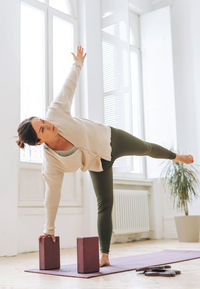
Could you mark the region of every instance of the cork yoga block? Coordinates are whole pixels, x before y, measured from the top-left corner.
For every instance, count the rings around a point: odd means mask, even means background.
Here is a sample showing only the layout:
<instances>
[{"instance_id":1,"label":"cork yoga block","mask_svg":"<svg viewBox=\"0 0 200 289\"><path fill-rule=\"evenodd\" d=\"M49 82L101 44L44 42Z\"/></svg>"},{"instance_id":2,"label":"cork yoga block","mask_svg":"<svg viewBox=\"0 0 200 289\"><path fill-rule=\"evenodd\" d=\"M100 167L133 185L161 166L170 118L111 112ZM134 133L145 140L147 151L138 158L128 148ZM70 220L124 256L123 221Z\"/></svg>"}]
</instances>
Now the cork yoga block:
<instances>
[{"instance_id":1,"label":"cork yoga block","mask_svg":"<svg viewBox=\"0 0 200 289\"><path fill-rule=\"evenodd\" d=\"M47 237L42 237L39 242L39 266L40 270L59 269L60 267L60 249L59 238L57 235L56 238L55 236L56 240L55 244L50 236L45 236Z\"/></svg>"},{"instance_id":2,"label":"cork yoga block","mask_svg":"<svg viewBox=\"0 0 200 289\"><path fill-rule=\"evenodd\" d=\"M99 272L99 248L98 237L83 237L81 238L77 238L77 269L78 273L88 273Z\"/></svg>"}]
</instances>

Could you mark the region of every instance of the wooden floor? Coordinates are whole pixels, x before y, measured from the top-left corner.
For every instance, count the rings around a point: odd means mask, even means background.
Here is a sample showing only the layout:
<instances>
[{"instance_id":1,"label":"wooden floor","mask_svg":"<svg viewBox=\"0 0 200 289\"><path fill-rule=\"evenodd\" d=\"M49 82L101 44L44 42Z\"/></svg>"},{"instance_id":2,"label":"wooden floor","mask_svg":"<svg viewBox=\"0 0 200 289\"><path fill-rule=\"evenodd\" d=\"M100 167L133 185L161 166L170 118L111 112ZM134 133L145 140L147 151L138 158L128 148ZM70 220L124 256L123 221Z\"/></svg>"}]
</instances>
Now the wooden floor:
<instances>
[{"instance_id":1,"label":"wooden floor","mask_svg":"<svg viewBox=\"0 0 200 289\"><path fill-rule=\"evenodd\" d=\"M158 288L167 289L171 288L174 289L200 289L200 259L179 263L172 265L172 268L181 270L182 274L175 277L148 277L133 271L119 273L88 279L54 276L38 274L24 272L24 269L33 268L38 268L38 252L20 254L15 257L0 257L0 289L12 289L16 288L21 289L64 289L68 288L73 289L94 289L98 288L129 289L146 289L150 288L154 289ZM124 256L141 253L145 253L157 251L164 249L189 249L200 250L200 243L180 243L175 240L162 240L156 241L152 240L148 241L133 242L122 244L114 244L111 248L111 257L115 257ZM65 249L61 251L61 264L65 264L76 263L76 249Z\"/></svg>"}]
</instances>

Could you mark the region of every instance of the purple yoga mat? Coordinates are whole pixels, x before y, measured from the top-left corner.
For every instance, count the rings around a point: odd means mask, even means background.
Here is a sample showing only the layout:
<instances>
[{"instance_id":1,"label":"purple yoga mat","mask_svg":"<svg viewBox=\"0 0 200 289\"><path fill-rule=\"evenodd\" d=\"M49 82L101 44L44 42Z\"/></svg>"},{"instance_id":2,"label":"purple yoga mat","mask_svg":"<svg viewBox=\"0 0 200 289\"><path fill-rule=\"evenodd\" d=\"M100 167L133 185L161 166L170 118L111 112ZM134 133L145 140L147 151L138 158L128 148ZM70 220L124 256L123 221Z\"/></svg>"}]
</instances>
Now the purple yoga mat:
<instances>
[{"instance_id":1,"label":"purple yoga mat","mask_svg":"<svg viewBox=\"0 0 200 289\"><path fill-rule=\"evenodd\" d=\"M200 251L186 250L165 250L161 251L147 254L129 256L116 258L111 258L110 261L111 265L109 266L101 267L99 272L81 274L77 273L77 264L66 265L62 265L59 269L46 270L32 269L25 270L25 272L39 273L43 274L47 274L61 276L83 278L90 278L115 273L122 272L155 265L162 265L175 263L200 258Z\"/></svg>"}]
</instances>

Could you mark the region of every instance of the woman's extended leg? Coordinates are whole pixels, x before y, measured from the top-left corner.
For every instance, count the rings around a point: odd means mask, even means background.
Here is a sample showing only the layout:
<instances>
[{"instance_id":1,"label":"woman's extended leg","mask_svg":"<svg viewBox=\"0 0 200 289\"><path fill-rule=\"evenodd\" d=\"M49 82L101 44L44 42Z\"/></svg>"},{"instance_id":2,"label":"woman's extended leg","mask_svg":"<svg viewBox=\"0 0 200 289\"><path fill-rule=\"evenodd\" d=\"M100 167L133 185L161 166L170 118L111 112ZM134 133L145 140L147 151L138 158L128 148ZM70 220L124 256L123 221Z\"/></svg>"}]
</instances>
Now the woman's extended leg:
<instances>
[{"instance_id":1,"label":"woman's extended leg","mask_svg":"<svg viewBox=\"0 0 200 289\"><path fill-rule=\"evenodd\" d=\"M111 133L112 155L112 161L113 163L116 158L123 156L131 155L142 156L149 156L155 158L170 159L174 161L179 161L187 163L192 163L194 158L190 155L178 155L160 145L144 141L138 138L123 130L111 127Z\"/></svg>"}]
</instances>

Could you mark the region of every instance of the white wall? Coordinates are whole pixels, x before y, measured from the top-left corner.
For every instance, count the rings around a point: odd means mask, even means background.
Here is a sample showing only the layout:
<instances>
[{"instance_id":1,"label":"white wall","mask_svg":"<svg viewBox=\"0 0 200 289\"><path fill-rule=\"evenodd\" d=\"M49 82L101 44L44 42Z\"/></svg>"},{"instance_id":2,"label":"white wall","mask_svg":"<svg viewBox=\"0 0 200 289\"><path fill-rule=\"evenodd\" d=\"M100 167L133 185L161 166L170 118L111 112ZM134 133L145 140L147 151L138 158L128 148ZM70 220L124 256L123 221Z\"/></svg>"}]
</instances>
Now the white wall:
<instances>
[{"instance_id":1,"label":"white wall","mask_svg":"<svg viewBox=\"0 0 200 289\"><path fill-rule=\"evenodd\" d=\"M177 126L177 139L180 150L193 153L196 160L200 157L199 146L199 111L198 101L199 97L200 89L198 77L200 69L199 65L200 59L198 47L200 42L199 28L200 20L197 12L200 8L200 1L179 0L175 0L171 8L172 14L172 28L173 46L174 66L175 88L176 104Z\"/></svg>"},{"instance_id":2,"label":"white wall","mask_svg":"<svg viewBox=\"0 0 200 289\"><path fill-rule=\"evenodd\" d=\"M191 0L175 0L171 8L172 14L172 31L173 43L175 90L176 100L177 130L177 140L180 151L187 153L191 153L194 155L195 163L199 164L200 162L200 115L199 111L200 105L200 84L199 80L200 70L200 36L199 32L200 22L199 14L200 8L200 2L197 0L189 1ZM200 214L200 197L189 206L189 214Z\"/></svg>"},{"instance_id":3,"label":"white wall","mask_svg":"<svg viewBox=\"0 0 200 289\"><path fill-rule=\"evenodd\" d=\"M0 130L1 134L0 153L0 229L1 233L0 246L0 255L16 254L17 250L17 205L18 171L18 150L16 146L14 137L16 134L16 130L19 119L19 28L18 24L19 16L19 8L18 1L10 0L1 1L0 18L0 35L1 39L0 52L0 97L1 101L0 112Z\"/></svg>"}]
</instances>

